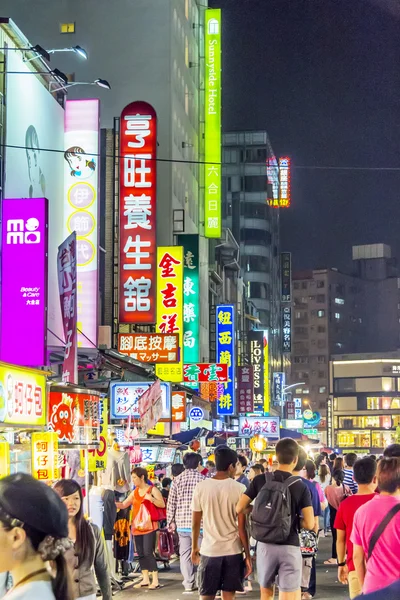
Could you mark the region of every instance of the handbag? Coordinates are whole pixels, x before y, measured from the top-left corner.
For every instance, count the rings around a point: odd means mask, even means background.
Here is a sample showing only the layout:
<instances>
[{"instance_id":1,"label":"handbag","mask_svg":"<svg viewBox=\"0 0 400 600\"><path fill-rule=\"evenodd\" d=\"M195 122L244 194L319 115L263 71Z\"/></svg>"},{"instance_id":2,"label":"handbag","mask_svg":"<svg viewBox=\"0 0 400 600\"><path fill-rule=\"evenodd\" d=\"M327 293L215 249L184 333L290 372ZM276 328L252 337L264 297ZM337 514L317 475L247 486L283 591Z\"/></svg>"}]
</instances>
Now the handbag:
<instances>
[{"instance_id":1,"label":"handbag","mask_svg":"<svg viewBox=\"0 0 400 600\"><path fill-rule=\"evenodd\" d=\"M146 505L151 515L153 521L156 522L166 520L167 516L166 515L166 507L162 508L155 506L152 502L148 500L144 500L143 502L147 504ZM153 487L150 492L151 496L152 494Z\"/></svg>"},{"instance_id":2,"label":"handbag","mask_svg":"<svg viewBox=\"0 0 400 600\"><path fill-rule=\"evenodd\" d=\"M368 555L367 560L369 560L372 554L376 544L386 528L394 517L400 510L400 503L396 505L391 509L380 523L374 532L370 540L368 550Z\"/></svg>"},{"instance_id":3,"label":"handbag","mask_svg":"<svg viewBox=\"0 0 400 600\"><path fill-rule=\"evenodd\" d=\"M318 536L316 532L310 530L302 529L299 531L300 546L302 557L315 557L318 551Z\"/></svg>"},{"instance_id":4,"label":"handbag","mask_svg":"<svg viewBox=\"0 0 400 600\"><path fill-rule=\"evenodd\" d=\"M134 528L141 532L146 533L154 531L153 525L153 521L150 513L144 501L140 507L138 513L134 519L133 524L134 524Z\"/></svg>"}]
</instances>

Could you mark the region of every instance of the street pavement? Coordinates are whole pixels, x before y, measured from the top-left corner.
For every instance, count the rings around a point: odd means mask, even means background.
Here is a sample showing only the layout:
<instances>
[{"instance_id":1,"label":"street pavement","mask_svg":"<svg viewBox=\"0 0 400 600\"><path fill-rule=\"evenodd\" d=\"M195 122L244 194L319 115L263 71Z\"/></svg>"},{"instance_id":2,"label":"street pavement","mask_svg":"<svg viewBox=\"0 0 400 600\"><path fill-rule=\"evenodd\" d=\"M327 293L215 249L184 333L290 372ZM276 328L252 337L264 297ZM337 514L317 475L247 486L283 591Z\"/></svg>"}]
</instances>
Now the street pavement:
<instances>
[{"instance_id":1,"label":"street pavement","mask_svg":"<svg viewBox=\"0 0 400 600\"><path fill-rule=\"evenodd\" d=\"M198 596L197 593L187 594L183 594L182 579L179 570L179 562L176 561L171 563L171 571L166 571L161 568L160 573L160 583L162 586L159 590L153 591L138 589L134 589L132 584L128 584L124 590L115 597L122 600L138 599L136 600L191 600L189 599L197 600ZM319 600L348 600L348 592L347 587L339 583L337 579L337 568L333 566L327 566L322 563L330 557L331 541L333 540L329 537L320 540L320 550L317 559L317 592L315 598ZM258 586L255 583L253 592L245 595L237 595L237 599L244 598L251 600L257 600L259 596Z\"/></svg>"}]
</instances>

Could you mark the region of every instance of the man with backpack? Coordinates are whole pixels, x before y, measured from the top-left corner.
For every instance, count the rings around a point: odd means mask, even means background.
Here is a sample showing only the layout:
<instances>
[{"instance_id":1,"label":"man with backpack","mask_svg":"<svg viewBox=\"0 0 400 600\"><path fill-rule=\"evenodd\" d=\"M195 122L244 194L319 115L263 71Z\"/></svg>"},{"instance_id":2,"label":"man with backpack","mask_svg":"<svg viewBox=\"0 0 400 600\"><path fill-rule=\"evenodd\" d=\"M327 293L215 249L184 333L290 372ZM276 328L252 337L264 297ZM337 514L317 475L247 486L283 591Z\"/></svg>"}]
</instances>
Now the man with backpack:
<instances>
[{"instance_id":1,"label":"man with backpack","mask_svg":"<svg viewBox=\"0 0 400 600\"><path fill-rule=\"evenodd\" d=\"M300 477L294 477L292 474L298 462L299 446L292 438L284 438L276 445L276 452L278 467L275 472L257 476L239 501L237 508L238 515L246 512L253 500L255 500L251 518L252 526L252 537L257 540L257 569L261 592L261 600L272 600L274 596L274 585L278 576L279 600L298 600L300 593L302 570L302 559L299 538L300 520L298 515L302 515L301 526L311 531L315 524L310 492Z\"/></svg>"}]
</instances>

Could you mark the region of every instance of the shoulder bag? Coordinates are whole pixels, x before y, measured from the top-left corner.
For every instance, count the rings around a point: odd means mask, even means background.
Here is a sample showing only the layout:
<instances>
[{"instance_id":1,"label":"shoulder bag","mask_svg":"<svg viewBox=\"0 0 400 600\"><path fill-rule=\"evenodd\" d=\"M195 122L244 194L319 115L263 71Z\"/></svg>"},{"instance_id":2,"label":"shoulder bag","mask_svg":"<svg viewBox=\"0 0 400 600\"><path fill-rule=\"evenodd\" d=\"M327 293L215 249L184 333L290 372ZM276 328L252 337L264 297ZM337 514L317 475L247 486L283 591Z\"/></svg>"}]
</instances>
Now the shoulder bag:
<instances>
[{"instance_id":1,"label":"shoulder bag","mask_svg":"<svg viewBox=\"0 0 400 600\"><path fill-rule=\"evenodd\" d=\"M383 533L391 521L396 515L400 510L400 502L398 504L392 507L392 508L378 526L374 532L370 540L368 550L368 555L367 560L369 560L380 537Z\"/></svg>"}]
</instances>

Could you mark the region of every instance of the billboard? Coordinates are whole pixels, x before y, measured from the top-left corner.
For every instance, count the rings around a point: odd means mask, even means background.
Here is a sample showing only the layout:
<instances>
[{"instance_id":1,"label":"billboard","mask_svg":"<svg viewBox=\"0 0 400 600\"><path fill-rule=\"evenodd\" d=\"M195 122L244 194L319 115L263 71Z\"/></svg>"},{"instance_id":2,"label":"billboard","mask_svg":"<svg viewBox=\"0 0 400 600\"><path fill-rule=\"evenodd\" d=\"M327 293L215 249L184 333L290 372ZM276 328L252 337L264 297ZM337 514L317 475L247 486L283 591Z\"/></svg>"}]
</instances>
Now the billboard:
<instances>
[{"instance_id":1,"label":"billboard","mask_svg":"<svg viewBox=\"0 0 400 600\"><path fill-rule=\"evenodd\" d=\"M48 276L48 346L61 346L64 338L59 298L57 272L57 249L65 238L63 225L64 219L62 199L63 190L64 110L38 77L31 75L30 63L23 62L23 53L11 51L7 55L6 98L7 108L6 112L5 167L4 198L47 198L49 219ZM7 40L8 44L13 47L11 40Z\"/></svg>"},{"instance_id":2,"label":"billboard","mask_svg":"<svg viewBox=\"0 0 400 600\"><path fill-rule=\"evenodd\" d=\"M2 278L0 294L1 299L0 342L0 360L14 364L33 367L45 365L47 360L47 282L48 250L48 199L41 198L35 199L3 199L1 217L2 223L2 239L1 268Z\"/></svg>"},{"instance_id":3,"label":"billboard","mask_svg":"<svg viewBox=\"0 0 400 600\"><path fill-rule=\"evenodd\" d=\"M177 334L151 333L138 333L134 334L119 334L118 339L118 350L119 352L139 361L149 363L173 363L179 361L179 337Z\"/></svg>"},{"instance_id":4,"label":"billboard","mask_svg":"<svg viewBox=\"0 0 400 600\"><path fill-rule=\"evenodd\" d=\"M250 362L253 367L254 377L254 412L262 414L264 410L264 332L260 330L250 330L247 337L250 357Z\"/></svg>"},{"instance_id":5,"label":"billboard","mask_svg":"<svg viewBox=\"0 0 400 600\"><path fill-rule=\"evenodd\" d=\"M205 238L221 238L221 196L222 192L221 185L221 103L221 9L206 9L205 14L205 132L204 136L205 150Z\"/></svg>"},{"instance_id":6,"label":"billboard","mask_svg":"<svg viewBox=\"0 0 400 600\"><path fill-rule=\"evenodd\" d=\"M199 270L199 236L197 235L182 235L178 236L178 245L183 246L184 250L184 308L183 341L183 359L185 363L195 363L199 361L200 357L200 293Z\"/></svg>"},{"instance_id":7,"label":"billboard","mask_svg":"<svg viewBox=\"0 0 400 600\"><path fill-rule=\"evenodd\" d=\"M284 392L286 378L285 373L281 372L273 372L273 404L276 406L283 406Z\"/></svg>"},{"instance_id":8,"label":"billboard","mask_svg":"<svg viewBox=\"0 0 400 600\"><path fill-rule=\"evenodd\" d=\"M48 428L57 434L60 442L72 444L93 444L98 443L100 436L100 423L101 419L100 410L101 408L99 395L90 392L85 390L77 390L66 387L65 390L61 387L53 387L48 396Z\"/></svg>"},{"instance_id":9,"label":"billboard","mask_svg":"<svg viewBox=\"0 0 400 600\"><path fill-rule=\"evenodd\" d=\"M279 158L279 208L286 208L290 207L291 203L291 192L290 169L290 164L291 162L289 157L285 157L283 158Z\"/></svg>"},{"instance_id":10,"label":"billboard","mask_svg":"<svg viewBox=\"0 0 400 600\"><path fill-rule=\"evenodd\" d=\"M156 277L156 218L157 150L157 116L153 107L146 102L138 101L127 105L121 113L120 122L120 190L119 233L120 237L119 256L119 323L152 324L156 319L156 297L155 293Z\"/></svg>"},{"instance_id":11,"label":"billboard","mask_svg":"<svg viewBox=\"0 0 400 600\"><path fill-rule=\"evenodd\" d=\"M30 426L41 426L46 424L46 376L43 371L21 368L0 362L0 423Z\"/></svg>"},{"instance_id":12,"label":"billboard","mask_svg":"<svg viewBox=\"0 0 400 600\"><path fill-rule=\"evenodd\" d=\"M270 410L270 388L269 365L269 349L268 330L264 330L263 333L264 360L264 395L263 410L264 414L269 414Z\"/></svg>"},{"instance_id":13,"label":"billboard","mask_svg":"<svg viewBox=\"0 0 400 600\"><path fill-rule=\"evenodd\" d=\"M169 334L179 334L179 344L181 350L182 348L183 322L183 247L179 246L157 247L157 313L156 328L157 332ZM167 366L161 365L156 365L156 376L164 380L178 383L183 381L183 374L182 353L181 351L179 363L172 363Z\"/></svg>"},{"instance_id":14,"label":"billboard","mask_svg":"<svg viewBox=\"0 0 400 600\"><path fill-rule=\"evenodd\" d=\"M282 314L282 347L283 353L291 353L291 347L292 343L291 338L292 313L291 306L284 306Z\"/></svg>"},{"instance_id":15,"label":"billboard","mask_svg":"<svg viewBox=\"0 0 400 600\"><path fill-rule=\"evenodd\" d=\"M152 382L124 382L114 382L110 384L110 417L113 419L125 419L131 416L135 418L139 418L139 399L151 386ZM162 419L170 420L171 408L171 389L169 383L162 382L161 385L163 412L162 410Z\"/></svg>"},{"instance_id":16,"label":"billboard","mask_svg":"<svg viewBox=\"0 0 400 600\"><path fill-rule=\"evenodd\" d=\"M291 252L282 252L281 255L281 302L291 302Z\"/></svg>"},{"instance_id":17,"label":"billboard","mask_svg":"<svg viewBox=\"0 0 400 600\"><path fill-rule=\"evenodd\" d=\"M254 409L254 371L252 366L239 366L238 369L237 381L238 399L238 413L241 414L252 413Z\"/></svg>"},{"instance_id":18,"label":"billboard","mask_svg":"<svg viewBox=\"0 0 400 600\"><path fill-rule=\"evenodd\" d=\"M64 188L64 236L68 236L75 230L77 237L77 315L78 347L96 347L98 330L98 216L99 204L98 200L99 154L99 99L86 99L84 100L70 100L66 101L65 118Z\"/></svg>"},{"instance_id":19,"label":"billboard","mask_svg":"<svg viewBox=\"0 0 400 600\"><path fill-rule=\"evenodd\" d=\"M280 439L280 421L279 417L269 417L261 416L259 417L239 417L239 437L251 437L255 435L261 435L271 439Z\"/></svg>"},{"instance_id":20,"label":"billboard","mask_svg":"<svg viewBox=\"0 0 400 600\"><path fill-rule=\"evenodd\" d=\"M183 367L184 382L199 382L203 383L214 382L228 382L228 364L204 363L193 363L191 364L185 364Z\"/></svg>"},{"instance_id":21,"label":"billboard","mask_svg":"<svg viewBox=\"0 0 400 600\"><path fill-rule=\"evenodd\" d=\"M219 397L217 401L217 413L220 415L235 415L235 363L236 359L235 354L235 310L233 305L217 305L216 310L216 354L217 364L228 364L228 381L224 384L224 392Z\"/></svg>"}]
</instances>

